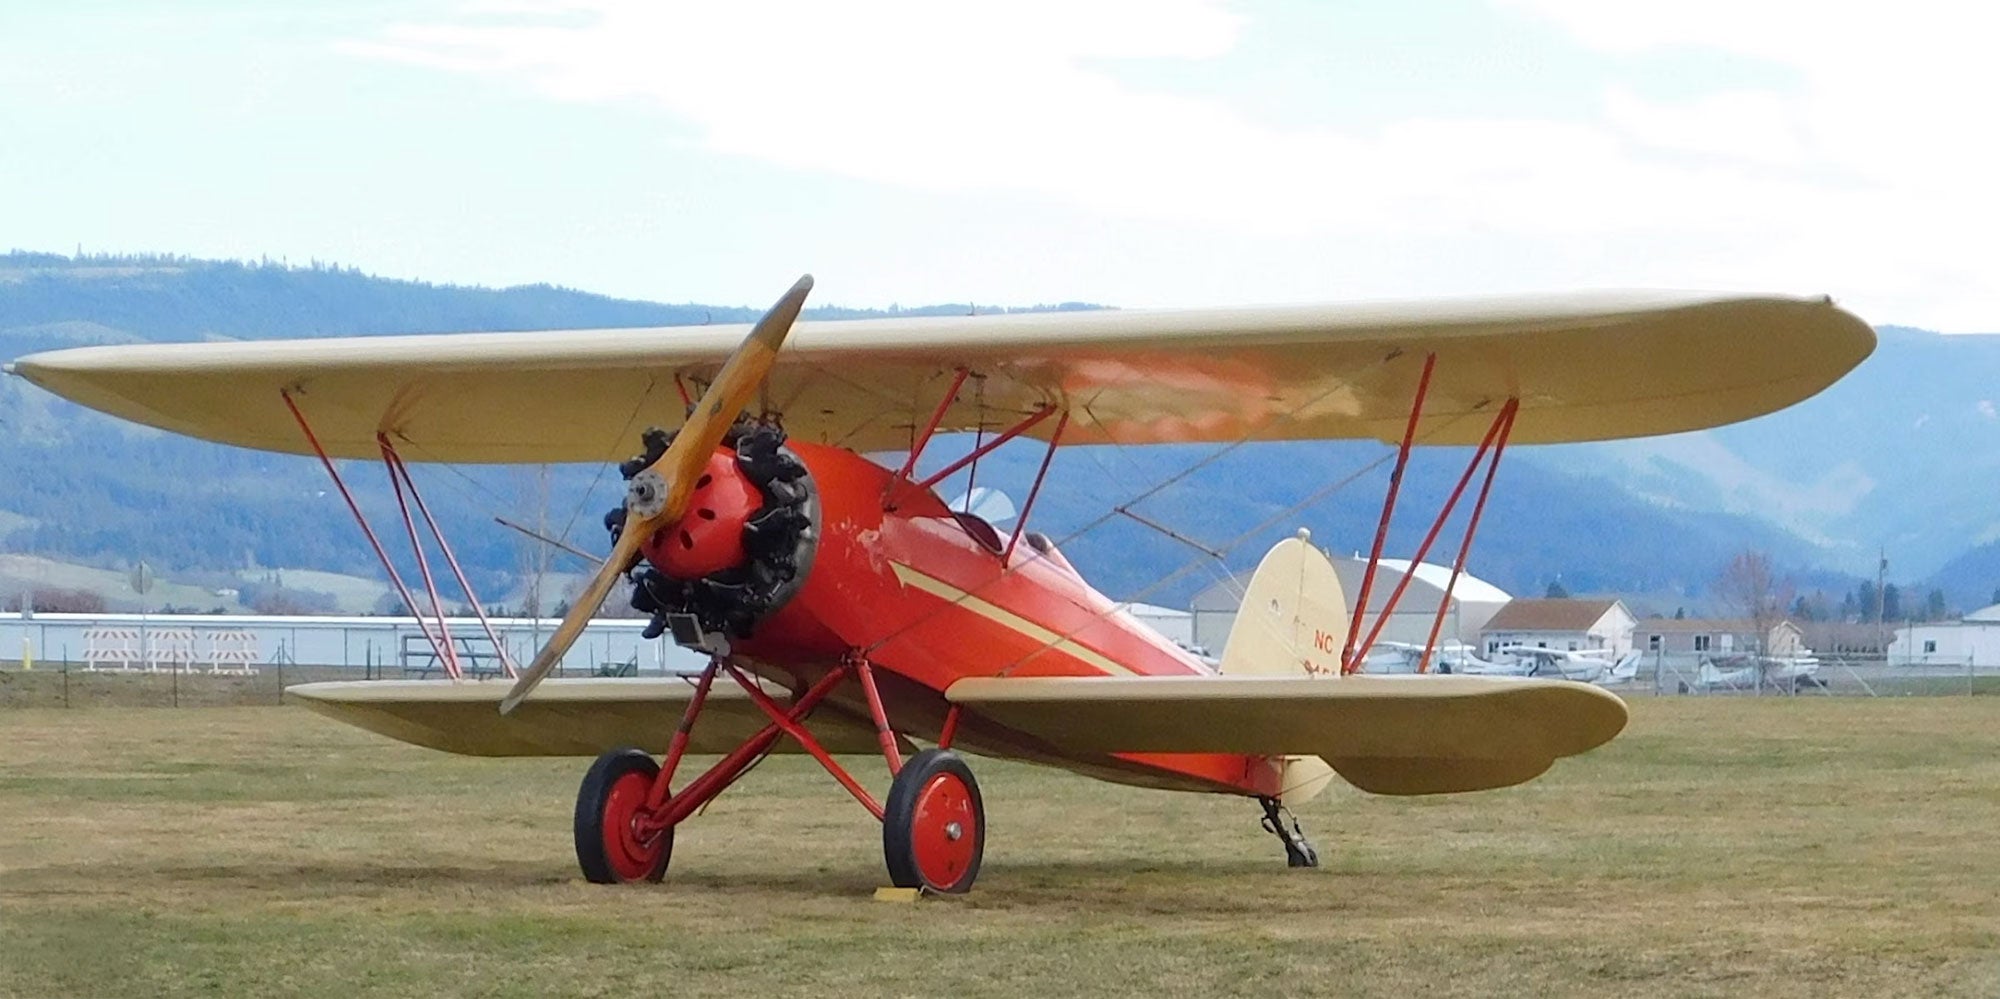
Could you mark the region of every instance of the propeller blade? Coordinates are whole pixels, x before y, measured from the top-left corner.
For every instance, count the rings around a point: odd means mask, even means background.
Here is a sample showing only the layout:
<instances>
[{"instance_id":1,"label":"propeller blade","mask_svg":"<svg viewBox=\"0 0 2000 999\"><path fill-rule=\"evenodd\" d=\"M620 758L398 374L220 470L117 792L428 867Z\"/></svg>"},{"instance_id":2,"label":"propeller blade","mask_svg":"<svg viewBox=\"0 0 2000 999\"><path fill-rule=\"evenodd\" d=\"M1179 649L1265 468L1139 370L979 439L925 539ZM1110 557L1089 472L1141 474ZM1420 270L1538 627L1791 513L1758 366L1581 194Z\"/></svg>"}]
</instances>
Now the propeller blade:
<instances>
[{"instance_id":1,"label":"propeller blade","mask_svg":"<svg viewBox=\"0 0 2000 999\"><path fill-rule=\"evenodd\" d=\"M664 454L645 471L659 473L666 482L665 501L657 513L639 520L639 524L655 529L677 522L685 512L700 472L765 379L812 286L812 277L806 274L764 315L736 351L730 356ZM634 515L628 512L626 532L634 527Z\"/></svg>"},{"instance_id":2,"label":"propeller blade","mask_svg":"<svg viewBox=\"0 0 2000 999\"><path fill-rule=\"evenodd\" d=\"M565 616L533 661L520 675L500 705L500 714L509 714L553 670L587 625L624 570L639 550L638 533L622 533L612 552L573 603Z\"/></svg>"},{"instance_id":3,"label":"propeller blade","mask_svg":"<svg viewBox=\"0 0 2000 999\"><path fill-rule=\"evenodd\" d=\"M686 513L698 475L768 374L814 283L810 275L802 276L756 324L705 391L665 452L632 479L635 484L656 478L661 493L657 509L647 513L628 504L625 522L612 552L526 670L501 702L500 714L510 714L555 667L578 638L619 577L636 562L642 541L662 527L675 523Z\"/></svg>"}]
</instances>

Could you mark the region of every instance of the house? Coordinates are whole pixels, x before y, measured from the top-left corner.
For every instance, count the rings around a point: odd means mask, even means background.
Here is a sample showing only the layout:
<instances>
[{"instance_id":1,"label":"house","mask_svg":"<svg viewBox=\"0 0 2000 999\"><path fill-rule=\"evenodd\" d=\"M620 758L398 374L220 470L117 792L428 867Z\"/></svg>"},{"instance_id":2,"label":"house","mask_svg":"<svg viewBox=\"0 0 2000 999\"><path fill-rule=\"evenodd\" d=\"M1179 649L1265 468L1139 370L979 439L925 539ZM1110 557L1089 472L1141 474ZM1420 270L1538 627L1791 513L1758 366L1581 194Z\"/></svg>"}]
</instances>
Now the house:
<instances>
[{"instance_id":1,"label":"house","mask_svg":"<svg viewBox=\"0 0 2000 999\"><path fill-rule=\"evenodd\" d=\"M1781 619L1771 624L1760 643L1757 623L1749 619L1653 618L1637 622L1634 632L1634 645L1649 654L1662 653L1669 655L1720 655L1757 652L1776 657L1793 656L1806 647L1801 626L1789 620Z\"/></svg>"},{"instance_id":2,"label":"house","mask_svg":"<svg viewBox=\"0 0 2000 999\"><path fill-rule=\"evenodd\" d=\"M1517 599L1508 603L1487 621L1482 634L1481 646L1489 656L1504 646L1519 645L1567 651L1607 650L1615 659L1632 650L1635 618L1618 599Z\"/></svg>"},{"instance_id":3,"label":"house","mask_svg":"<svg viewBox=\"0 0 2000 999\"><path fill-rule=\"evenodd\" d=\"M1421 562L1412 572L1409 560L1381 559L1369 596L1369 625L1405 576L1410 575L1410 584L1381 633L1382 640L1423 644L1429 637L1447 582L1452 584L1452 592L1438 640L1473 641L1487 621L1513 598L1502 589L1464 572L1452 583L1451 567ZM1247 570L1220 581L1197 593L1191 602L1194 644L1219 656L1226 641L1242 597L1253 573ZM1367 565L1367 558L1332 558L1351 617Z\"/></svg>"}]
</instances>

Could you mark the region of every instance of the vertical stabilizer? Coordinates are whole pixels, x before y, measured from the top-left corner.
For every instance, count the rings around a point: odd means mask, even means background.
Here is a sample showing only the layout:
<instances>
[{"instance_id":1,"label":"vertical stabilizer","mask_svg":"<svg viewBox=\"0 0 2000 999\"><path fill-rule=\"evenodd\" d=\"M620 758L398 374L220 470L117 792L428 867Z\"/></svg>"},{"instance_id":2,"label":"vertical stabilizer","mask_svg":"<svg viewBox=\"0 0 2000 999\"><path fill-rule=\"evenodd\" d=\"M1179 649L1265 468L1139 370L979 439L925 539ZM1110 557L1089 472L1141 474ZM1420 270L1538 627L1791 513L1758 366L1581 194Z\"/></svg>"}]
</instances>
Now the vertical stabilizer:
<instances>
[{"instance_id":1,"label":"vertical stabilizer","mask_svg":"<svg viewBox=\"0 0 2000 999\"><path fill-rule=\"evenodd\" d=\"M1331 561L1300 531L1300 536L1284 540L1272 548L1260 563L1245 592L1222 655L1220 672L1230 675L1340 675L1340 657L1350 626L1344 595Z\"/></svg>"},{"instance_id":2,"label":"vertical stabilizer","mask_svg":"<svg viewBox=\"0 0 2000 999\"><path fill-rule=\"evenodd\" d=\"M1344 595L1333 565L1302 529L1297 536L1278 543L1262 559L1247 588L1222 654L1220 672L1229 675L1314 676L1339 677L1340 657L1350 626ZM1282 800L1289 806L1303 803L1321 793L1331 782L1335 771L1317 756L1285 757Z\"/></svg>"}]
</instances>

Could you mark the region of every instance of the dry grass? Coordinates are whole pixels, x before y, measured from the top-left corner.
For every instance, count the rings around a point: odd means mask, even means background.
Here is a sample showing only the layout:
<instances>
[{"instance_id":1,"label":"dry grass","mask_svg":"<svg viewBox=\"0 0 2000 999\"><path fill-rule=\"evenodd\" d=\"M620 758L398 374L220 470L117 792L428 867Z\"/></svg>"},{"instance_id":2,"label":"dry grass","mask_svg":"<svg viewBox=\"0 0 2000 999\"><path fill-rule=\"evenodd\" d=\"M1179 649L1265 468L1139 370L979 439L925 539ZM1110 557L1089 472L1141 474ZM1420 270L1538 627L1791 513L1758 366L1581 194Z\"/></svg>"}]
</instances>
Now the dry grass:
<instances>
[{"instance_id":1,"label":"dry grass","mask_svg":"<svg viewBox=\"0 0 2000 999\"><path fill-rule=\"evenodd\" d=\"M2000 993L2000 699L1695 699L1642 700L1627 737L1522 789L1433 800L1390 800L1339 792L1303 810L1327 868L1289 872L1246 801L1123 789L1032 768L975 760L992 813L987 868L972 897L894 906L867 898L882 879L877 828L806 760L773 759L683 830L667 885L611 890L579 883L568 848L569 811L582 761L472 761L404 747L285 708L0 710L0 995L545 994L1144 995L1973 995ZM853 761L881 787L879 763Z\"/></svg>"}]
</instances>

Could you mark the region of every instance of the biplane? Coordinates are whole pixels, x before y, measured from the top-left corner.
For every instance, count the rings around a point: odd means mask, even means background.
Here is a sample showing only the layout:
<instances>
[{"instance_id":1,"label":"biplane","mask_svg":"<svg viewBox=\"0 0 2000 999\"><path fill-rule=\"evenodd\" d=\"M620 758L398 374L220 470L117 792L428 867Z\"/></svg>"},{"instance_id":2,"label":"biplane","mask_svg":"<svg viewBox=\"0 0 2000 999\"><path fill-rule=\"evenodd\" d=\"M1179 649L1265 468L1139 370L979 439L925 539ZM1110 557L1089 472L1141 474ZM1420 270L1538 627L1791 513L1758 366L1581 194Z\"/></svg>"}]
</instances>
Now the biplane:
<instances>
[{"instance_id":1,"label":"biplane","mask_svg":"<svg viewBox=\"0 0 2000 999\"><path fill-rule=\"evenodd\" d=\"M129 420L228 444L318 456L346 496L336 458L384 461L426 586L436 587L416 526L424 521L451 562L404 462L622 462L626 499L607 519L610 553L544 647L512 680L317 683L289 691L312 710L411 743L460 754L593 756L577 795L573 833L581 873L595 883L659 881L669 865L676 827L772 752L806 752L880 822L887 874L898 887L962 893L975 882L986 845L986 805L964 753L1027 760L1129 785L1253 798L1295 867L1317 860L1288 809L1340 778L1367 792L1401 796L1514 786L1615 737L1628 718L1622 701L1597 687L1548 679L1467 675L1375 676L1361 669L1399 593L1371 606L1369 593L1413 446L1470 445L1473 455L1414 558L1421 561L1475 478L1481 478L1453 570L1459 573L1506 447L1690 431L1773 412L1827 387L1873 350L1873 331L1826 299L1667 294L1153 312L1113 311L796 323L812 281L804 278L754 325L90 347L24 356L9 370L71 400ZM1092 587L1029 518L1057 447L1331 438L1375 438L1397 448L1367 571L1350 603L1325 555L1303 536L1280 542L1260 563L1217 668L1161 638ZM549 676L621 576L658 637L703 651L708 665L694 678L570 679ZM1023 437L1048 449L1009 533L939 499L939 484L1002 444ZM837 756L879 753L890 777L882 796ZM971 438L963 454L919 476L934 441ZM350 497L349 504L396 586L410 591ZM1348 607L1384 607L1373 625ZM690 756L717 757L690 779Z\"/></svg>"}]
</instances>

